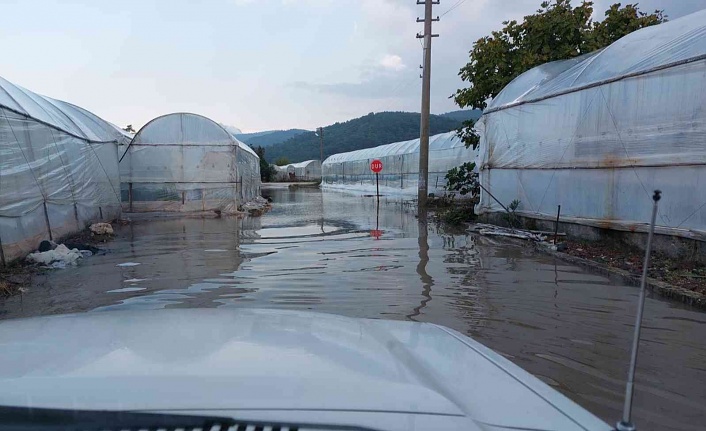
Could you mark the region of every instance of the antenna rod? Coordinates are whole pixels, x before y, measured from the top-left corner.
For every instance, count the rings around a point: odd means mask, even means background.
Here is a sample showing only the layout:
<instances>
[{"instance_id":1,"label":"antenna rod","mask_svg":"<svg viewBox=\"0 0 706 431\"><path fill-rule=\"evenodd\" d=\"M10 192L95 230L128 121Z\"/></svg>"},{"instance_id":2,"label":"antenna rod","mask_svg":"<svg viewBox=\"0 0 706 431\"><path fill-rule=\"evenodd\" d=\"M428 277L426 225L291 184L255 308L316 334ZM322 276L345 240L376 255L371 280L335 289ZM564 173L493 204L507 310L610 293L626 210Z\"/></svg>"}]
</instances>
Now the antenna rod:
<instances>
[{"instance_id":1,"label":"antenna rod","mask_svg":"<svg viewBox=\"0 0 706 431\"><path fill-rule=\"evenodd\" d=\"M639 345L640 334L643 310L644 306L646 281L650 258L653 235L655 226L658 207L658 203L661 198L661 190L655 190L653 197L653 207L646 248L640 287L640 292L632 347L631 360L628 375L628 380L626 386L625 401L622 420L616 424L617 431L635 431L636 427L631 420L632 402L634 391L634 378Z\"/></svg>"}]
</instances>

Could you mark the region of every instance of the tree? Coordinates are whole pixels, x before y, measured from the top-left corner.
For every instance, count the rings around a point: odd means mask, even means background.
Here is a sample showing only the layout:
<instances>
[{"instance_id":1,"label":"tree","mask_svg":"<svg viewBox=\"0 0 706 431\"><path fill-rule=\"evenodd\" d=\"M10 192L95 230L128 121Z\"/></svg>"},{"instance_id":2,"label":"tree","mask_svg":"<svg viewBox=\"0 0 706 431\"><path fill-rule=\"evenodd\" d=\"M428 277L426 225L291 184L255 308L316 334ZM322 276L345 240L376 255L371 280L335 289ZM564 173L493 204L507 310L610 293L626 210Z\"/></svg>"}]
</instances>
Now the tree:
<instances>
[{"instance_id":1,"label":"tree","mask_svg":"<svg viewBox=\"0 0 706 431\"><path fill-rule=\"evenodd\" d=\"M483 110L486 106L486 100L493 98L511 81L524 72L543 63L573 58L605 47L633 31L665 21L666 17L661 9L649 14L641 12L636 4L626 4L623 8L620 3L612 4L605 13L605 18L599 22L592 22L593 2L583 1L573 8L570 0L543 1L535 14L525 16L523 22L505 21L503 28L477 40L472 46L469 62L460 70L459 75L463 81L470 83L470 87L457 90L452 97L461 108L470 107ZM449 190L468 192L474 181L470 172L474 166L467 163L450 171L447 177ZM479 144L479 137L473 127L473 122L467 121L457 132L466 146L476 149Z\"/></svg>"},{"instance_id":2,"label":"tree","mask_svg":"<svg viewBox=\"0 0 706 431\"><path fill-rule=\"evenodd\" d=\"M291 164L288 158L284 156L280 156L275 162L276 165L279 166L283 166Z\"/></svg>"},{"instance_id":3,"label":"tree","mask_svg":"<svg viewBox=\"0 0 706 431\"><path fill-rule=\"evenodd\" d=\"M135 133L135 131L132 125L130 124L123 128L124 131L132 133Z\"/></svg>"},{"instance_id":4,"label":"tree","mask_svg":"<svg viewBox=\"0 0 706 431\"><path fill-rule=\"evenodd\" d=\"M274 178L275 173L275 169L268 163L265 157L265 148L259 146L254 149L259 158L261 179L262 182L271 182Z\"/></svg>"}]
</instances>

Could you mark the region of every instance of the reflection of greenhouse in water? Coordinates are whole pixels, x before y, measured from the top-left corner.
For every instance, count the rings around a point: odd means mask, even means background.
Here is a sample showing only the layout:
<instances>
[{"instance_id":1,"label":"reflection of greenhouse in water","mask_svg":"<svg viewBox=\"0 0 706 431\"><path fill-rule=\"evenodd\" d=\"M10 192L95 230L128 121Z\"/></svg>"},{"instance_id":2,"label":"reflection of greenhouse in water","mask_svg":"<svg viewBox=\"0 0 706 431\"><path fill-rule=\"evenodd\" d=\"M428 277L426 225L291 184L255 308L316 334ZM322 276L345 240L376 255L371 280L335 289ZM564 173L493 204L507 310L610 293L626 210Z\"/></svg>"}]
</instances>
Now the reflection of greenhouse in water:
<instances>
[{"instance_id":1,"label":"reflection of greenhouse in water","mask_svg":"<svg viewBox=\"0 0 706 431\"><path fill-rule=\"evenodd\" d=\"M407 141L344 153L335 154L327 158L322 165L323 179L322 183L323 187L363 190L375 190L376 175L370 170L370 163L377 158L383 163L384 169L379 175L381 189L393 192L416 193L418 188L419 172L419 139ZM429 182L428 189L430 193L443 193L446 182L445 176L449 169L456 167L465 162L473 161L476 153L466 147L454 131L429 137Z\"/></svg>"},{"instance_id":2,"label":"reflection of greenhouse in water","mask_svg":"<svg viewBox=\"0 0 706 431\"><path fill-rule=\"evenodd\" d=\"M141 128L124 151L120 163L123 207L127 211L200 211L217 210L225 212L234 212L240 204L258 196L260 189L259 157L246 145L240 142L222 126L203 116L186 113L175 113L156 118Z\"/></svg>"},{"instance_id":3,"label":"reflection of greenhouse in water","mask_svg":"<svg viewBox=\"0 0 706 431\"><path fill-rule=\"evenodd\" d=\"M0 186L0 260L4 263L23 256L36 248L40 241L47 239L56 240L84 229L88 224L105 219L117 218L120 214L118 158L118 145L130 139L116 127L93 114L72 104L39 95L0 78Z\"/></svg>"}]
</instances>

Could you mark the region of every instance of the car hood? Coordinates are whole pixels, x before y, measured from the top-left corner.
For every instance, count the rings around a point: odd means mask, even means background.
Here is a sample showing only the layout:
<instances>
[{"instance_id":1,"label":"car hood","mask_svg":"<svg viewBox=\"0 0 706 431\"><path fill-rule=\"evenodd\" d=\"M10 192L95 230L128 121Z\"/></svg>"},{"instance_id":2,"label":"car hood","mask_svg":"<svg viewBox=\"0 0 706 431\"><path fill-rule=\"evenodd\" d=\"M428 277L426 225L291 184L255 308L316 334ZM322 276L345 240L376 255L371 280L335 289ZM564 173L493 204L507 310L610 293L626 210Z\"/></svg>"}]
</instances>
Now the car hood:
<instances>
[{"instance_id":1,"label":"car hood","mask_svg":"<svg viewBox=\"0 0 706 431\"><path fill-rule=\"evenodd\" d=\"M509 428L543 430L611 429L606 424L490 349L456 332L434 324L349 318L325 314L274 310L235 309L181 310L99 312L3 321L0 325L0 405L61 408L148 411L201 411L286 412L356 412L413 415L472 421L480 429Z\"/></svg>"}]
</instances>

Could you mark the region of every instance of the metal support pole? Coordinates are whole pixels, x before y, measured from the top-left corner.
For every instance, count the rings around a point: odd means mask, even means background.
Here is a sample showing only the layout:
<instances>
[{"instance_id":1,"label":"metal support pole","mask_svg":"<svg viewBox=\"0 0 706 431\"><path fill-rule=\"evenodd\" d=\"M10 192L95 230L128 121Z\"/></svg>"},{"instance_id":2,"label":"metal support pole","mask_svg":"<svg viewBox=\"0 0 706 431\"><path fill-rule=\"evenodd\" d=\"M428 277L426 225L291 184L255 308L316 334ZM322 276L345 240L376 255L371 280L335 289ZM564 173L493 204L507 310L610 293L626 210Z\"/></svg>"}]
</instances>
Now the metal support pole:
<instances>
[{"instance_id":1,"label":"metal support pole","mask_svg":"<svg viewBox=\"0 0 706 431\"><path fill-rule=\"evenodd\" d=\"M76 201L73 204L74 215L76 223L77 229L81 230L78 213Z\"/></svg>"},{"instance_id":2,"label":"metal support pole","mask_svg":"<svg viewBox=\"0 0 706 431\"><path fill-rule=\"evenodd\" d=\"M0 262L1 262L3 267L7 266L6 265L6 263L4 251L1 238L0 239Z\"/></svg>"},{"instance_id":3,"label":"metal support pole","mask_svg":"<svg viewBox=\"0 0 706 431\"><path fill-rule=\"evenodd\" d=\"M555 247L557 243L558 231L558 225L560 218L561 209L561 205L558 205L558 208L556 221L555 225L554 242Z\"/></svg>"},{"instance_id":4,"label":"metal support pole","mask_svg":"<svg viewBox=\"0 0 706 431\"><path fill-rule=\"evenodd\" d=\"M432 35L432 22L439 19L432 19L432 6L439 3L438 1L426 0L422 2L418 0L416 4L424 4L425 8L424 23L424 34L416 37L424 39L423 72L421 117L420 126L419 172L418 189L418 207L420 211L426 208L428 192L429 137L430 95L431 61L431 39L436 35ZM417 18L418 23L423 21Z\"/></svg>"},{"instance_id":5,"label":"metal support pole","mask_svg":"<svg viewBox=\"0 0 706 431\"><path fill-rule=\"evenodd\" d=\"M378 202L379 204L379 199L380 195L379 190L379 173L376 172L375 174L376 176L376 194Z\"/></svg>"},{"instance_id":6,"label":"metal support pole","mask_svg":"<svg viewBox=\"0 0 706 431\"><path fill-rule=\"evenodd\" d=\"M47 232L48 230L49 239L53 241L53 236L51 231L50 220L49 222L48 212L47 208L46 201L43 201L43 207Z\"/></svg>"},{"instance_id":7,"label":"metal support pole","mask_svg":"<svg viewBox=\"0 0 706 431\"><path fill-rule=\"evenodd\" d=\"M646 281L650 259L651 248L658 207L658 203L661 198L661 191L655 189L653 197L653 207L644 260L643 267L634 333L632 346L631 359L626 387L624 408L622 420L616 424L617 431L635 431L636 427L631 420L632 402L634 391L634 378L639 345L642 317L644 306Z\"/></svg>"},{"instance_id":8,"label":"metal support pole","mask_svg":"<svg viewBox=\"0 0 706 431\"><path fill-rule=\"evenodd\" d=\"M131 182L127 185L129 185L129 191L128 189L129 199L129 211L132 212L133 210L133 183Z\"/></svg>"},{"instance_id":9,"label":"metal support pole","mask_svg":"<svg viewBox=\"0 0 706 431\"><path fill-rule=\"evenodd\" d=\"M320 146L320 162L323 163L323 155L324 135L324 129L323 127L319 127L318 132L319 130Z\"/></svg>"}]
</instances>

